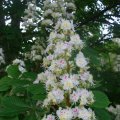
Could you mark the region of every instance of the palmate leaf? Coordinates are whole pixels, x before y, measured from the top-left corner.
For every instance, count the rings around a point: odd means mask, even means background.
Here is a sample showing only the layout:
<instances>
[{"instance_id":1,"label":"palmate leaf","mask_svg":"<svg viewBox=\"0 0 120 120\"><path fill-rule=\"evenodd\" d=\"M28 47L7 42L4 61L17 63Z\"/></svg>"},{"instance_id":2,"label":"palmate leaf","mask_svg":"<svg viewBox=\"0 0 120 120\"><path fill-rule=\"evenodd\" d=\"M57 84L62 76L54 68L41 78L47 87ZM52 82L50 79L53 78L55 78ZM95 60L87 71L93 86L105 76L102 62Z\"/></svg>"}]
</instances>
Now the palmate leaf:
<instances>
[{"instance_id":1,"label":"palmate leaf","mask_svg":"<svg viewBox=\"0 0 120 120\"><path fill-rule=\"evenodd\" d=\"M29 105L27 104L22 100L18 97L12 96L8 97L3 97L2 101L1 102L4 107L11 108L21 107L22 108L29 108Z\"/></svg>"},{"instance_id":2,"label":"palmate leaf","mask_svg":"<svg viewBox=\"0 0 120 120\"><path fill-rule=\"evenodd\" d=\"M33 99L38 100L44 100L46 96L46 90L44 84L37 84L33 85L30 85L27 90L29 91L27 92L31 92L29 93L33 94Z\"/></svg>"},{"instance_id":3,"label":"palmate leaf","mask_svg":"<svg viewBox=\"0 0 120 120\"><path fill-rule=\"evenodd\" d=\"M0 91L3 92L1 91L6 91L12 87L14 88L22 86L21 87L28 85L33 83L32 82L25 79L24 80L22 79L23 80L16 78L11 78L7 76L5 78L4 76L1 80L0 78Z\"/></svg>"},{"instance_id":4,"label":"palmate leaf","mask_svg":"<svg viewBox=\"0 0 120 120\"><path fill-rule=\"evenodd\" d=\"M28 87L28 91L33 94L37 94L44 93L46 92L45 87L43 84L33 84L35 85L31 85Z\"/></svg>"},{"instance_id":5,"label":"palmate leaf","mask_svg":"<svg viewBox=\"0 0 120 120\"><path fill-rule=\"evenodd\" d=\"M17 97L12 96L10 97L4 97L1 101L1 103L3 107L1 108L0 109L0 116L15 116L21 113L23 113L29 110L30 109L29 105L24 102L24 101Z\"/></svg>"},{"instance_id":6,"label":"palmate leaf","mask_svg":"<svg viewBox=\"0 0 120 120\"><path fill-rule=\"evenodd\" d=\"M105 93L104 93L100 91L93 91L94 97L95 102L93 103L91 107L98 108L104 108L109 107L107 106L111 103L110 102L108 98Z\"/></svg>"}]
</instances>

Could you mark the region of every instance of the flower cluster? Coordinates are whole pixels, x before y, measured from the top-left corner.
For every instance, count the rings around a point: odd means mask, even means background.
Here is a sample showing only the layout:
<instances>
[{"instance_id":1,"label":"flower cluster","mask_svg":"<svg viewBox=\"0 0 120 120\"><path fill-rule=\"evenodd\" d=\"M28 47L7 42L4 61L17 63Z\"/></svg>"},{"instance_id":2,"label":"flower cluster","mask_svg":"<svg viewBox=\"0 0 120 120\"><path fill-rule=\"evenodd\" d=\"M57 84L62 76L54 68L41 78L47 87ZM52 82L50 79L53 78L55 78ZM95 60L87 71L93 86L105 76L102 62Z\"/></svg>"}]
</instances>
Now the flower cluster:
<instances>
[{"instance_id":1,"label":"flower cluster","mask_svg":"<svg viewBox=\"0 0 120 120\"><path fill-rule=\"evenodd\" d=\"M51 0L45 0L44 3L44 9L43 7L44 11L43 16L45 18L42 22L43 25L48 26L52 25L60 18L66 18L67 16L67 19L73 19L74 17L73 12L74 12L76 8L75 6L72 2L72 0L68 2L67 1L61 0L52 0L52 3ZM65 3L67 2L67 4Z\"/></svg>"},{"instance_id":2,"label":"flower cluster","mask_svg":"<svg viewBox=\"0 0 120 120\"><path fill-rule=\"evenodd\" d=\"M28 8L26 9L25 10L24 14L25 12L25 16L21 19L23 19L23 23L22 26L25 26L23 27L28 28L30 26L37 26L37 25L40 21L39 11L41 10L37 9L36 2L36 0L32 0L32 2L28 2L27 4Z\"/></svg>"},{"instance_id":3,"label":"flower cluster","mask_svg":"<svg viewBox=\"0 0 120 120\"><path fill-rule=\"evenodd\" d=\"M116 105L115 107L113 106L108 107L107 110L112 113L116 116L115 119L115 120L119 120L120 118L120 105Z\"/></svg>"},{"instance_id":4,"label":"flower cluster","mask_svg":"<svg viewBox=\"0 0 120 120\"><path fill-rule=\"evenodd\" d=\"M57 115L60 120L70 120L78 118L84 120L89 120L94 119L94 115L95 117L94 113L91 109L87 109L83 107L80 108L76 107L75 108L71 108L73 109L69 108L65 109L59 108L59 110L57 110Z\"/></svg>"},{"instance_id":5,"label":"flower cluster","mask_svg":"<svg viewBox=\"0 0 120 120\"><path fill-rule=\"evenodd\" d=\"M25 60L30 59L28 60L35 61L40 61L41 60L43 56L42 56L44 53L45 44L42 43L42 39L40 39L39 37L35 39L35 43L32 47L30 51L31 52L26 52L25 55Z\"/></svg>"},{"instance_id":6,"label":"flower cluster","mask_svg":"<svg viewBox=\"0 0 120 120\"><path fill-rule=\"evenodd\" d=\"M48 39L48 45L45 51L46 56L43 60L43 64L45 68L46 69L44 73L40 73L34 83L35 84L39 83L39 81L44 83L48 92L47 97L44 101L43 104L44 107L51 107L58 106L53 109L55 109L52 114L46 115L44 116L43 120L71 120L75 119L88 120L95 120L95 114L89 106L90 105L94 102L94 97L93 93L89 89L93 84L94 86L93 78L89 71L88 72L89 67L88 62L89 64L88 58L87 60L82 52L82 48L84 47L84 44L77 33L76 33L74 29L73 18L69 18L67 14L71 14L73 15L75 8L74 2L69 0L54 0L51 2L50 0L46 0L44 3L45 12L44 15L45 19L49 15L53 17L53 13L59 12L60 16L59 16L54 19L52 18L50 19L53 24L54 28L50 34L49 38Z\"/></svg>"},{"instance_id":7,"label":"flower cluster","mask_svg":"<svg viewBox=\"0 0 120 120\"><path fill-rule=\"evenodd\" d=\"M3 64L5 64L4 56L3 51L2 47L1 49L0 47L0 65Z\"/></svg>"}]
</instances>

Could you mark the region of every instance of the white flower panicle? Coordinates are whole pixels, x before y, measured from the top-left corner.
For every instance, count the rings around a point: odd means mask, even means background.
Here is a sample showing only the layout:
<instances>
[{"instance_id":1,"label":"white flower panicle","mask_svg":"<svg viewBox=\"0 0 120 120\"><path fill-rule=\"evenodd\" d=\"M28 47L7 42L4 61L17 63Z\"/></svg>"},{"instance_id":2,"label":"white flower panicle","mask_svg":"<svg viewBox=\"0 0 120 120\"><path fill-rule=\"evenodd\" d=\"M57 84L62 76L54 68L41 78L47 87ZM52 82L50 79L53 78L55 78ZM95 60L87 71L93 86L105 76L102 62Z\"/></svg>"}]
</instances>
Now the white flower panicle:
<instances>
[{"instance_id":1,"label":"white flower panicle","mask_svg":"<svg viewBox=\"0 0 120 120\"><path fill-rule=\"evenodd\" d=\"M4 53L3 55L3 50L4 49L0 48L0 65L3 64L5 64Z\"/></svg>"},{"instance_id":2,"label":"white flower panicle","mask_svg":"<svg viewBox=\"0 0 120 120\"><path fill-rule=\"evenodd\" d=\"M82 48L84 47L84 43L83 42L75 31L74 28L73 19L74 17L68 17L68 14L72 14L74 16L74 12L76 8L74 2L71 0L45 0L44 5L44 9L45 11L43 15L45 19L41 22L47 27L48 25L52 25L54 29L52 30L48 39L48 45L45 51L46 56L43 60L43 66L45 67L46 71L43 73L39 74L35 82L34 83L36 84L40 82L44 83L48 92L47 97L44 101L43 104L44 107L49 107L54 109L53 113L44 116L43 120L72 120L76 119L87 120L95 120L95 114L89 106L93 103L94 103L94 96L92 92L92 91L88 89L93 85L94 85L93 78L88 69L89 67L89 63L88 58L87 60L82 52ZM52 22L50 23L45 23L45 20L48 20ZM58 17L53 17L53 16L57 16ZM54 108L56 105L57 107Z\"/></svg>"}]
</instances>

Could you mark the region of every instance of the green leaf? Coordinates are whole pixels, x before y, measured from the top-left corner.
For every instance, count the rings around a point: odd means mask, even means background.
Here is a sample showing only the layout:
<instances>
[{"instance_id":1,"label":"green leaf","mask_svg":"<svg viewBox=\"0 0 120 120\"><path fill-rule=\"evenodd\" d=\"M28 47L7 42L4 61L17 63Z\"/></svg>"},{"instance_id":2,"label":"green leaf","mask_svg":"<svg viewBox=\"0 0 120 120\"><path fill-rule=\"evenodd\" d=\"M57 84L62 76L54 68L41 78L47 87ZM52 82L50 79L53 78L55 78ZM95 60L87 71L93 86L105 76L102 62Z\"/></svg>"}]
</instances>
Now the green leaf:
<instances>
[{"instance_id":1,"label":"green leaf","mask_svg":"<svg viewBox=\"0 0 120 120\"><path fill-rule=\"evenodd\" d=\"M21 113L23 113L29 110L30 109L29 105L24 102L24 101L17 97L12 96L10 97L4 97L1 101L1 105L2 103L3 108L0 108L0 116L15 116Z\"/></svg>"},{"instance_id":2,"label":"green leaf","mask_svg":"<svg viewBox=\"0 0 120 120\"><path fill-rule=\"evenodd\" d=\"M3 91L7 91L10 87L12 79L12 78L6 76L1 79L0 80L0 91L2 92Z\"/></svg>"},{"instance_id":3,"label":"green leaf","mask_svg":"<svg viewBox=\"0 0 120 120\"><path fill-rule=\"evenodd\" d=\"M21 79L25 79L30 81L34 81L37 77L37 74L32 72L24 72L20 77Z\"/></svg>"},{"instance_id":4,"label":"green leaf","mask_svg":"<svg viewBox=\"0 0 120 120\"><path fill-rule=\"evenodd\" d=\"M31 85L28 87L28 91L33 94L37 94L46 93L45 86L42 84L33 84L35 85Z\"/></svg>"},{"instance_id":5,"label":"green leaf","mask_svg":"<svg viewBox=\"0 0 120 120\"><path fill-rule=\"evenodd\" d=\"M29 91L32 95L33 93L33 99L38 100L44 100L46 96L46 92L45 87L43 84L38 84L36 85L32 85L28 87L28 93Z\"/></svg>"},{"instance_id":6,"label":"green leaf","mask_svg":"<svg viewBox=\"0 0 120 120\"><path fill-rule=\"evenodd\" d=\"M107 106L111 103L110 102L108 98L105 93L104 93L100 91L93 91L95 101L92 105L91 107L100 108L104 108L109 107Z\"/></svg>"},{"instance_id":7,"label":"green leaf","mask_svg":"<svg viewBox=\"0 0 120 120\"><path fill-rule=\"evenodd\" d=\"M4 97L1 102L2 102L3 106L8 108L12 108L10 109L19 107L22 108L29 108L29 104L28 106L24 101L17 97L13 96L9 97Z\"/></svg>"},{"instance_id":8,"label":"green leaf","mask_svg":"<svg viewBox=\"0 0 120 120\"><path fill-rule=\"evenodd\" d=\"M17 65L12 65L8 66L6 70L8 74L8 76L15 78L18 78L21 73L19 70Z\"/></svg>"},{"instance_id":9,"label":"green leaf","mask_svg":"<svg viewBox=\"0 0 120 120\"><path fill-rule=\"evenodd\" d=\"M0 120L19 120L18 117L0 117Z\"/></svg>"},{"instance_id":10,"label":"green leaf","mask_svg":"<svg viewBox=\"0 0 120 120\"><path fill-rule=\"evenodd\" d=\"M95 109L95 111L94 109L97 120L112 120L111 116L107 110L103 109Z\"/></svg>"},{"instance_id":11,"label":"green leaf","mask_svg":"<svg viewBox=\"0 0 120 120\"><path fill-rule=\"evenodd\" d=\"M36 115L35 114L31 114L28 116L26 116L25 120L37 120L36 117Z\"/></svg>"},{"instance_id":12,"label":"green leaf","mask_svg":"<svg viewBox=\"0 0 120 120\"><path fill-rule=\"evenodd\" d=\"M35 100L39 100L43 101L46 97L46 94L35 94L35 96L34 94L32 98Z\"/></svg>"},{"instance_id":13,"label":"green leaf","mask_svg":"<svg viewBox=\"0 0 120 120\"><path fill-rule=\"evenodd\" d=\"M22 86L16 86L18 87L14 87L12 90L12 91L14 94L19 93L25 94L24 93L26 92L26 88Z\"/></svg>"},{"instance_id":14,"label":"green leaf","mask_svg":"<svg viewBox=\"0 0 120 120\"><path fill-rule=\"evenodd\" d=\"M31 82L27 80L14 79L12 82L12 85L16 87L17 86L22 86L20 87L25 86L31 84Z\"/></svg>"},{"instance_id":15,"label":"green leaf","mask_svg":"<svg viewBox=\"0 0 120 120\"><path fill-rule=\"evenodd\" d=\"M0 116L15 116L19 114L27 111L29 109L25 108L14 108L16 109L8 108L1 108L0 111Z\"/></svg>"}]
</instances>

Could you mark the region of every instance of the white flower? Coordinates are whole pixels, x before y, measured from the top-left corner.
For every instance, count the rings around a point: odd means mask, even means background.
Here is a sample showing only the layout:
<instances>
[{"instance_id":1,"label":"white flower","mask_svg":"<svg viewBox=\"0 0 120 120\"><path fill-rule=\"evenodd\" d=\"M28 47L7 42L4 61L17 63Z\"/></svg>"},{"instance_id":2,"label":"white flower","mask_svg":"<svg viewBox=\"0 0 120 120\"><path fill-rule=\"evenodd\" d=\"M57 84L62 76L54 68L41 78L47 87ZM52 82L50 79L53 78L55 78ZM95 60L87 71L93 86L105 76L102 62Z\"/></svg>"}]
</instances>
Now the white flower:
<instances>
[{"instance_id":1,"label":"white flower","mask_svg":"<svg viewBox=\"0 0 120 120\"><path fill-rule=\"evenodd\" d=\"M52 115L48 115L46 120L55 120L55 116Z\"/></svg>"},{"instance_id":2,"label":"white flower","mask_svg":"<svg viewBox=\"0 0 120 120\"><path fill-rule=\"evenodd\" d=\"M53 44L49 44L46 49L45 52L46 53L47 53L53 49L55 45Z\"/></svg>"},{"instance_id":3,"label":"white flower","mask_svg":"<svg viewBox=\"0 0 120 120\"><path fill-rule=\"evenodd\" d=\"M50 54L47 56L47 60L52 61L54 59L54 55Z\"/></svg>"},{"instance_id":4,"label":"white flower","mask_svg":"<svg viewBox=\"0 0 120 120\"><path fill-rule=\"evenodd\" d=\"M67 64L65 60L64 59L60 59L56 61L56 63L58 67L63 69L64 68L68 65Z\"/></svg>"},{"instance_id":5,"label":"white flower","mask_svg":"<svg viewBox=\"0 0 120 120\"><path fill-rule=\"evenodd\" d=\"M49 37L49 41L50 41L54 40L57 36L57 33L55 32L51 32Z\"/></svg>"},{"instance_id":6,"label":"white flower","mask_svg":"<svg viewBox=\"0 0 120 120\"><path fill-rule=\"evenodd\" d=\"M55 89L56 89L57 85L56 80L56 76L54 75L49 71L45 71L43 78L45 75L45 79L42 80L43 83L45 83L46 87L47 90L51 89L51 87Z\"/></svg>"},{"instance_id":7,"label":"white flower","mask_svg":"<svg viewBox=\"0 0 120 120\"><path fill-rule=\"evenodd\" d=\"M21 66L25 66L24 61L23 61L19 59L15 59L14 61L13 59L13 64L15 65L19 65L20 63Z\"/></svg>"},{"instance_id":8,"label":"white flower","mask_svg":"<svg viewBox=\"0 0 120 120\"><path fill-rule=\"evenodd\" d=\"M57 104L61 103L64 99L64 92L62 90L58 89L53 89L52 91L48 93L48 98L49 102L52 102L53 104Z\"/></svg>"},{"instance_id":9,"label":"white flower","mask_svg":"<svg viewBox=\"0 0 120 120\"><path fill-rule=\"evenodd\" d=\"M94 98L93 100L94 96L92 92L85 89L77 89L75 92L74 90L72 94L70 94L70 98L71 102L75 103L79 101L80 103L80 105L85 105L92 104L94 102Z\"/></svg>"},{"instance_id":10,"label":"white flower","mask_svg":"<svg viewBox=\"0 0 120 120\"><path fill-rule=\"evenodd\" d=\"M45 7L49 6L50 2L50 0L46 0L42 3L44 3L44 7Z\"/></svg>"},{"instance_id":11,"label":"white flower","mask_svg":"<svg viewBox=\"0 0 120 120\"><path fill-rule=\"evenodd\" d=\"M47 97L43 102L43 107L47 107L49 104L49 99Z\"/></svg>"},{"instance_id":12,"label":"white flower","mask_svg":"<svg viewBox=\"0 0 120 120\"><path fill-rule=\"evenodd\" d=\"M71 3L69 3L68 2L67 7L72 9L75 10L76 8L75 4Z\"/></svg>"},{"instance_id":13,"label":"white flower","mask_svg":"<svg viewBox=\"0 0 120 120\"><path fill-rule=\"evenodd\" d=\"M76 107L72 109L73 118L78 118L79 113L79 109L80 108Z\"/></svg>"},{"instance_id":14,"label":"white flower","mask_svg":"<svg viewBox=\"0 0 120 120\"><path fill-rule=\"evenodd\" d=\"M82 52L79 52L79 55L78 53L76 57L75 61L76 59L76 65L81 68L82 68L86 67L88 63Z\"/></svg>"},{"instance_id":15,"label":"white flower","mask_svg":"<svg viewBox=\"0 0 120 120\"><path fill-rule=\"evenodd\" d=\"M42 21L42 25L49 26L47 25L52 25L53 24L52 20L48 19Z\"/></svg>"},{"instance_id":16,"label":"white flower","mask_svg":"<svg viewBox=\"0 0 120 120\"><path fill-rule=\"evenodd\" d=\"M55 116L51 114L50 115L44 116L45 117L41 120L55 120Z\"/></svg>"},{"instance_id":17,"label":"white flower","mask_svg":"<svg viewBox=\"0 0 120 120\"><path fill-rule=\"evenodd\" d=\"M62 14L58 12L53 12L52 15L53 18L58 18L62 16Z\"/></svg>"},{"instance_id":18,"label":"white flower","mask_svg":"<svg viewBox=\"0 0 120 120\"><path fill-rule=\"evenodd\" d=\"M49 70L53 71L53 72L57 70L57 69L60 70L65 69L67 65L66 61L64 59L60 59L58 60L53 60L51 63L51 67L50 65Z\"/></svg>"},{"instance_id":19,"label":"white flower","mask_svg":"<svg viewBox=\"0 0 120 120\"><path fill-rule=\"evenodd\" d=\"M72 110L73 109L69 108L65 109L59 108L59 111L58 109L56 113L58 117L60 120L72 120L73 117Z\"/></svg>"},{"instance_id":20,"label":"white flower","mask_svg":"<svg viewBox=\"0 0 120 120\"><path fill-rule=\"evenodd\" d=\"M74 93L70 94L70 98L71 102L75 103L78 102L79 98L80 99L79 93L74 91L72 92Z\"/></svg>"},{"instance_id":21,"label":"white flower","mask_svg":"<svg viewBox=\"0 0 120 120\"><path fill-rule=\"evenodd\" d=\"M120 114L120 105L116 105L115 107L113 106L108 107L107 110L112 113L116 116L116 119L114 120L119 120Z\"/></svg>"},{"instance_id":22,"label":"white flower","mask_svg":"<svg viewBox=\"0 0 120 120\"><path fill-rule=\"evenodd\" d=\"M65 30L69 30L73 29L73 24L68 20L66 20L62 19L61 22L61 29L67 31Z\"/></svg>"},{"instance_id":23,"label":"white flower","mask_svg":"<svg viewBox=\"0 0 120 120\"><path fill-rule=\"evenodd\" d=\"M63 89L66 90L70 90L75 87L80 83L76 81L79 80L74 76L66 74L61 77L61 82L63 86Z\"/></svg>"},{"instance_id":24,"label":"white flower","mask_svg":"<svg viewBox=\"0 0 120 120\"><path fill-rule=\"evenodd\" d=\"M47 79L45 75L45 73L41 73L37 75L37 79L32 83L37 84L38 84L40 80L41 81L45 81Z\"/></svg>"},{"instance_id":25,"label":"white flower","mask_svg":"<svg viewBox=\"0 0 120 120\"><path fill-rule=\"evenodd\" d=\"M53 9L58 7L58 4L56 2L52 2L50 5L51 9L52 7Z\"/></svg>"},{"instance_id":26,"label":"white flower","mask_svg":"<svg viewBox=\"0 0 120 120\"><path fill-rule=\"evenodd\" d=\"M85 89L78 89L77 93L78 91L80 98L80 105L85 105L90 104L94 102L94 96L92 92Z\"/></svg>"},{"instance_id":27,"label":"white flower","mask_svg":"<svg viewBox=\"0 0 120 120\"><path fill-rule=\"evenodd\" d=\"M56 89L57 87L57 83L53 80L49 79L45 82L46 88L48 90L52 88Z\"/></svg>"},{"instance_id":28,"label":"white flower","mask_svg":"<svg viewBox=\"0 0 120 120\"><path fill-rule=\"evenodd\" d=\"M78 34L77 34L70 36L70 40L71 38L70 43L76 47L77 48L82 48L83 47L83 43Z\"/></svg>"},{"instance_id":29,"label":"white flower","mask_svg":"<svg viewBox=\"0 0 120 120\"><path fill-rule=\"evenodd\" d=\"M84 108L80 108L79 110L79 114L78 117L83 120L95 120L95 117L93 111L91 109L87 109L83 107Z\"/></svg>"},{"instance_id":30,"label":"white flower","mask_svg":"<svg viewBox=\"0 0 120 120\"><path fill-rule=\"evenodd\" d=\"M50 9L49 9L45 11L43 15L43 16L47 16L52 14L53 11Z\"/></svg>"},{"instance_id":31,"label":"white flower","mask_svg":"<svg viewBox=\"0 0 120 120\"><path fill-rule=\"evenodd\" d=\"M66 37L65 36L62 32L62 34L57 34L57 37L62 40Z\"/></svg>"},{"instance_id":32,"label":"white flower","mask_svg":"<svg viewBox=\"0 0 120 120\"><path fill-rule=\"evenodd\" d=\"M83 82L87 82L87 81L92 84L93 84L93 77L88 71L80 74L80 78Z\"/></svg>"},{"instance_id":33,"label":"white flower","mask_svg":"<svg viewBox=\"0 0 120 120\"><path fill-rule=\"evenodd\" d=\"M71 44L68 42L57 42L56 46L55 47L55 52L54 50L55 54L56 55L60 55L65 53L66 51L70 53L72 49L73 49Z\"/></svg>"}]
</instances>

